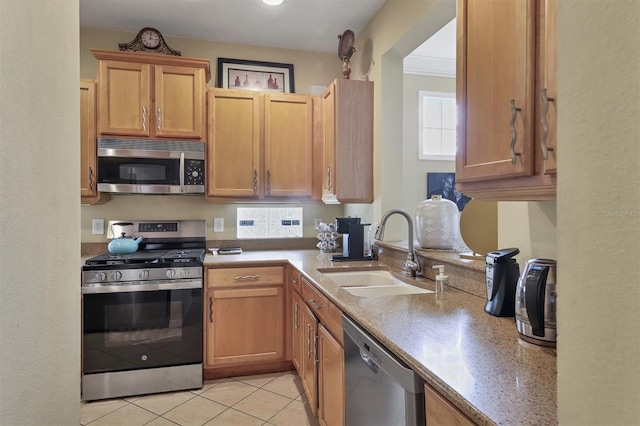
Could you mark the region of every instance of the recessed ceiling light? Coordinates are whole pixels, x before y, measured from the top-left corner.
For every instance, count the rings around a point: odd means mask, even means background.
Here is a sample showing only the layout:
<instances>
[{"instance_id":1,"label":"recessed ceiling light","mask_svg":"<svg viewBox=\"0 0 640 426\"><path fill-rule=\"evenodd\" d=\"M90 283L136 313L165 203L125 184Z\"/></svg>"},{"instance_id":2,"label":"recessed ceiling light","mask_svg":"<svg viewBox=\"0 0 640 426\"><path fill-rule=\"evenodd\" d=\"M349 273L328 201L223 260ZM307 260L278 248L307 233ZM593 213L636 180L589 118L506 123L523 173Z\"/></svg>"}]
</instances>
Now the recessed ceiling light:
<instances>
[{"instance_id":1,"label":"recessed ceiling light","mask_svg":"<svg viewBox=\"0 0 640 426\"><path fill-rule=\"evenodd\" d=\"M272 6L279 5L284 1L282 0L262 0L265 4L272 5Z\"/></svg>"}]
</instances>

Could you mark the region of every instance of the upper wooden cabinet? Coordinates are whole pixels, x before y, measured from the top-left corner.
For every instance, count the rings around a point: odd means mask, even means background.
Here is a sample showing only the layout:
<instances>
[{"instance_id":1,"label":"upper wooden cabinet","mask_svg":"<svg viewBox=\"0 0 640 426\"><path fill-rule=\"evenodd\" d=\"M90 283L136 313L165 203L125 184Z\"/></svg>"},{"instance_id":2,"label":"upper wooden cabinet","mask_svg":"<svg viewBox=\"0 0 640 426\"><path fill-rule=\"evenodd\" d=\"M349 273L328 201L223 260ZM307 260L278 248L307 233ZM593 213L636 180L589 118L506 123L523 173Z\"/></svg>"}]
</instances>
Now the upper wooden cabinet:
<instances>
[{"instance_id":1,"label":"upper wooden cabinet","mask_svg":"<svg viewBox=\"0 0 640 426\"><path fill-rule=\"evenodd\" d=\"M555 198L555 145L555 128L543 131L542 119L546 116L546 123L555 126L555 90L544 86L555 79L555 9L551 1L519 0L493 0L480 2L457 0L457 59L458 149L456 157L456 182L459 190L472 197L502 200L538 200ZM545 115L543 92L552 98L549 110ZM547 159L543 157L544 143L549 149Z\"/></svg>"},{"instance_id":2,"label":"upper wooden cabinet","mask_svg":"<svg viewBox=\"0 0 640 426\"><path fill-rule=\"evenodd\" d=\"M322 200L328 203L340 202L345 203L369 203L373 201L373 82L341 79L336 79L325 91L322 96L323 103L324 151L323 159Z\"/></svg>"},{"instance_id":3,"label":"upper wooden cabinet","mask_svg":"<svg viewBox=\"0 0 640 426\"><path fill-rule=\"evenodd\" d=\"M294 198L302 200L319 199L320 185L316 178L318 167L314 167L314 160L318 155L320 147L318 132L314 128L314 108L318 108L319 98L310 95L290 94L267 94L238 90L214 88L208 91L208 110L207 183L206 196L211 199L241 200L286 199Z\"/></svg>"},{"instance_id":4,"label":"upper wooden cabinet","mask_svg":"<svg viewBox=\"0 0 640 426\"><path fill-rule=\"evenodd\" d=\"M179 57L154 54L105 51L91 49L98 62L98 132L101 136L182 139L203 139L206 134L205 102L206 84L210 77L209 60L205 59Z\"/></svg>"},{"instance_id":5,"label":"upper wooden cabinet","mask_svg":"<svg viewBox=\"0 0 640 426\"><path fill-rule=\"evenodd\" d=\"M81 163L80 171L81 197L81 203L92 204L100 200L100 194L97 190L97 166L95 102L95 80L83 79L80 82L80 141Z\"/></svg>"}]
</instances>

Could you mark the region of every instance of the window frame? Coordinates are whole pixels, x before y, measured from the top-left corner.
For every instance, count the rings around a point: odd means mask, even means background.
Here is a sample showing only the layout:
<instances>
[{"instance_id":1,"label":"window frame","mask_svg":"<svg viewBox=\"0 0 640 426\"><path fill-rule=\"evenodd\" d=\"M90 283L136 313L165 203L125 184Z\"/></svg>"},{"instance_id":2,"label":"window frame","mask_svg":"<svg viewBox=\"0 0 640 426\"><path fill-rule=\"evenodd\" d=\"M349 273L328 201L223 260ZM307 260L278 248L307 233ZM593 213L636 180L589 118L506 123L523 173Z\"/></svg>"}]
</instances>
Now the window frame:
<instances>
[{"instance_id":1,"label":"window frame","mask_svg":"<svg viewBox=\"0 0 640 426\"><path fill-rule=\"evenodd\" d=\"M424 137L424 112L423 110L424 98L429 98L441 100L452 99L455 106L456 96L455 92L439 92L435 91L419 90L418 93L418 127L419 125L418 134L418 160L455 161L456 157L455 155L438 154L423 154L425 142ZM456 106L456 143L457 141L457 104Z\"/></svg>"}]
</instances>

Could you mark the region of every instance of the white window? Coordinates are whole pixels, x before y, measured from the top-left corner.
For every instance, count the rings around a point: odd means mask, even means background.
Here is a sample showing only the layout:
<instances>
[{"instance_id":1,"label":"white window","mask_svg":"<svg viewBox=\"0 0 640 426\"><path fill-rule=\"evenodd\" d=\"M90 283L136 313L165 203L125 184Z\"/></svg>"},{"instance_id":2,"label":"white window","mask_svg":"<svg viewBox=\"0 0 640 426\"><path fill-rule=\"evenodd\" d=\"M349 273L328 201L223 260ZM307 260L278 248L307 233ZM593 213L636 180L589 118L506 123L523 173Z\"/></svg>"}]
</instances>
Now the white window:
<instances>
[{"instance_id":1,"label":"white window","mask_svg":"<svg viewBox=\"0 0 640 426\"><path fill-rule=\"evenodd\" d=\"M419 159L424 160L444 160L451 161L455 160L456 148L456 102L454 93L419 91Z\"/></svg>"}]
</instances>

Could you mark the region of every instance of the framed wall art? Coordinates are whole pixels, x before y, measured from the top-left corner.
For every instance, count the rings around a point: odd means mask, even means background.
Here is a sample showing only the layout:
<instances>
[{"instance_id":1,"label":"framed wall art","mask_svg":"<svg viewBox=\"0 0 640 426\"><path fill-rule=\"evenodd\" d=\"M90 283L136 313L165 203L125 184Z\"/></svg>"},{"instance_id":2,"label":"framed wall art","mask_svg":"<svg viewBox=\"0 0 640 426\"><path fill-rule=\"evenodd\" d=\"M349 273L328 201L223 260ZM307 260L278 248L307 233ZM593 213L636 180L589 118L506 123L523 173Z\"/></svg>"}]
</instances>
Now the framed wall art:
<instances>
[{"instance_id":1,"label":"framed wall art","mask_svg":"<svg viewBox=\"0 0 640 426\"><path fill-rule=\"evenodd\" d=\"M440 195L442 198L447 199L453 202L458 206L458 210L462 211L471 198L456 190L455 179L455 173L427 173L427 199L430 199L434 195Z\"/></svg>"},{"instance_id":2,"label":"framed wall art","mask_svg":"<svg viewBox=\"0 0 640 426\"><path fill-rule=\"evenodd\" d=\"M225 58L218 58L218 87L223 88L245 90L287 93L295 93L293 64L277 63Z\"/></svg>"}]
</instances>

